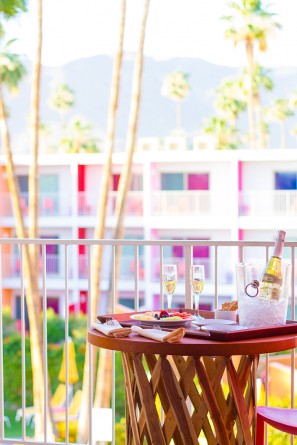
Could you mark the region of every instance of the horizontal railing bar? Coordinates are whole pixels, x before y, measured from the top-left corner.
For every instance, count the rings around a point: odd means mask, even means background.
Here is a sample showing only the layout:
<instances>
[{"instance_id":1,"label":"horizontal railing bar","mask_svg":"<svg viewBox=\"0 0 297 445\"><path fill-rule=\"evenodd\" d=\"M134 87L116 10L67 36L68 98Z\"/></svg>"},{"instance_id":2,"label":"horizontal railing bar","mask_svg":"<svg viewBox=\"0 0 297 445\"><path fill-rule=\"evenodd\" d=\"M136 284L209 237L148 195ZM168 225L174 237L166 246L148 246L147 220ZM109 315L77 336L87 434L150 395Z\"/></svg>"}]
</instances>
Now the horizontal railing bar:
<instances>
[{"instance_id":1,"label":"horizontal railing bar","mask_svg":"<svg viewBox=\"0 0 297 445\"><path fill-rule=\"evenodd\" d=\"M80 239L76 240L70 239L35 239L23 238L21 240L22 244L29 244L48 245L52 244L67 245L110 245L114 246L121 245L132 245L155 246L208 246L212 247L219 246L225 247L248 246L258 247L274 246L275 242L273 241L235 241L193 240L137 240L139 239L132 240L106 239L102 240L92 239ZM0 238L0 244L13 244L15 245L20 243L20 239L14 238ZM296 242L286 241L285 246L288 247L292 247L296 246Z\"/></svg>"}]
</instances>

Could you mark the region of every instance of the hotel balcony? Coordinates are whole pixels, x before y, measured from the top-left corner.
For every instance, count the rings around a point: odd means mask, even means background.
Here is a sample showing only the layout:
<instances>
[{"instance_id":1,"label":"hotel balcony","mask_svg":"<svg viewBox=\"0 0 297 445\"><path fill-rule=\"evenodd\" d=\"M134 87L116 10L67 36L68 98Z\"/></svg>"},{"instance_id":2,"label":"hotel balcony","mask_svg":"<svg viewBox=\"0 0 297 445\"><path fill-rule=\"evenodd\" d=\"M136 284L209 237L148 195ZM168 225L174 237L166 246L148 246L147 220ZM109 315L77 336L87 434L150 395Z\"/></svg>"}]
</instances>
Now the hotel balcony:
<instances>
[{"instance_id":1,"label":"hotel balcony","mask_svg":"<svg viewBox=\"0 0 297 445\"><path fill-rule=\"evenodd\" d=\"M24 365L29 358L24 342L28 335L25 319L26 279L22 274L23 268L23 255L7 254L7 248L14 252L20 248L23 253L25 243L36 244L40 247L41 257L38 273L40 278L40 293L44 309L55 290L50 284L51 278L59 274L64 284L61 295L65 328L64 333L66 342L69 334L69 311L76 307L76 302L70 301L70 286L73 274L72 258L76 257L79 279L87 281L87 290L91 285L90 266L93 244L100 244L110 252L104 263L115 264L115 256L117 245L134 251L134 255L126 255L121 263L121 274L120 282L131 282L124 290L119 283L120 299L123 292L131 291L134 308L153 309L159 308L166 304L166 299L161 295L160 266L165 262L176 263L178 271L178 284L173 300L175 306L190 308L193 303L190 285L189 266L192 262L204 264L206 272L205 287L201 296L201 305L206 294L212 308L220 307L222 302L236 297L235 277L233 271L235 262L257 258L263 260L271 251L274 242L253 241L149 241L107 240L103 241L81 240L26 240L0 239L1 274L0 329L0 356L4 367L0 366L0 426L0 442L4 443L53 444L48 431L44 440L36 439L32 436L34 429L34 410L26 412L26 398L30 391L30 385ZM297 394L296 379L295 352L292 350L281 356L272 353L261 356L257 376L258 396L270 401L287 400L290 406ZM88 430L93 432L90 439L82 443L109 442L118 445L116 439L120 426L118 412L124 413L124 405L119 407L116 401L121 400L123 384L120 362L116 358L113 362L112 395L110 407L93 407L92 399L96 388L91 384L91 396L88 400ZM10 374L6 346L9 336L8 325L2 321L5 308L9 307L12 313L16 304L15 295L18 295L20 321L16 324L22 335L18 348L14 352L14 357L21 357L19 375L14 378L15 391L19 394L18 402L8 401L8 391L3 391ZM86 323L88 327L98 313L130 312L131 308L116 304L116 289L112 288L107 307L91 308L87 292L83 293L86 299ZM297 242L287 242L285 247L293 267L293 283L289 300L289 309L293 320L295 312L295 267ZM69 415L63 419L65 436L58 440L64 443L71 441L79 443L77 438L72 436L74 425ZM207 246L213 253L208 259L192 257L196 246ZM166 249L174 246L182 248L183 256L179 258L169 257ZM10 276L19 278L17 293L7 287L7 280ZM9 424L16 423L18 417L19 432L17 436L11 436ZM66 406L70 405L73 389L70 379L66 377L70 392L66 400ZM222 290L227 280L231 286L228 298L224 295L222 301ZM59 256L47 253L48 246L55 246L59 251ZM90 352L94 347L87 344L85 339L79 348L84 352L87 346ZM81 255L73 255L82 244L86 252ZM61 348L60 344L48 345L45 351ZM75 392L82 387L81 377L75 385ZM44 352L43 362L47 364L49 359L48 352ZM111 277L110 271L105 270L103 279ZM46 329L46 317L44 317L42 330ZM93 374L89 373L88 377L92 382ZM66 367L70 372L70 362ZM58 377L50 375L52 380ZM289 442L277 442L284 445ZM77 290L81 289L79 281Z\"/></svg>"},{"instance_id":2,"label":"hotel balcony","mask_svg":"<svg viewBox=\"0 0 297 445\"><path fill-rule=\"evenodd\" d=\"M48 217L52 221L55 219L63 218L71 215L71 197L67 196L66 198L63 194L55 193L40 193L39 198L39 210L40 221L42 225L43 225ZM2 218L2 224L5 226L14 226L15 222L13 214L12 204L10 194L5 192L1 193L0 214ZM21 206L22 212L25 217L28 216L28 193L21 193Z\"/></svg>"},{"instance_id":3,"label":"hotel balcony","mask_svg":"<svg viewBox=\"0 0 297 445\"><path fill-rule=\"evenodd\" d=\"M202 226L207 220L208 226L225 227L226 223L230 226L233 209L232 200L226 199L225 193L218 191L161 191L146 192L140 191L132 191L128 193L126 213L127 225L137 225L141 227L146 224L143 219L145 215L150 214L150 225L164 226L170 227L174 221L182 219L185 225L197 228L197 224ZM41 194L39 200L39 212L41 225L68 227L73 224L67 216L78 216L81 224L87 227L94 227L98 203L98 194L94 192L77 192L77 211L70 197L62 194ZM0 206L0 213L2 217L4 226L14 226L13 214L10 195L2 192L2 200ZM107 213L111 225L115 210L117 192L110 192L108 202ZM23 215L28 215L28 199L27 194L21 194L21 201Z\"/></svg>"},{"instance_id":4,"label":"hotel balcony","mask_svg":"<svg viewBox=\"0 0 297 445\"><path fill-rule=\"evenodd\" d=\"M284 218L286 219L286 228L296 227L297 209L297 190L255 190L253 191L240 192L239 197L239 205L240 227L244 229L255 228L269 228L270 224L278 225L282 226Z\"/></svg>"},{"instance_id":5,"label":"hotel balcony","mask_svg":"<svg viewBox=\"0 0 297 445\"><path fill-rule=\"evenodd\" d=\"M97 212L98 204L98 193L91 192L78 192L78 215L82 217L88 216L95 217ZM127 207L126 212L127 216L134 216L143 217L143 191L130 191L128 194L127 203ZM116 200L117 196L117 192L113 192L109 192L108 207L108 215L113 215L115 210Z\"/></svg>"}]
</instances>

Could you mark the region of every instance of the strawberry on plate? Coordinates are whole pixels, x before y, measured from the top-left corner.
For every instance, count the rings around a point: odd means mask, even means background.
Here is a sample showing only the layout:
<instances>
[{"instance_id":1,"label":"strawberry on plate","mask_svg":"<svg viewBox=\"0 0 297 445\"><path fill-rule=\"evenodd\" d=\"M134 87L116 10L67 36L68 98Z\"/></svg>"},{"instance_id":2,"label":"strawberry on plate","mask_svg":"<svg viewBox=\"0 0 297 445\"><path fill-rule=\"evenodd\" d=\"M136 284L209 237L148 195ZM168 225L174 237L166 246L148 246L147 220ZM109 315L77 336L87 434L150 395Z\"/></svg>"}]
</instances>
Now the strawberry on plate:
<instances>
[{"instance_id":1,"label":"strawberry on plate","mask_svg":"<svg viewBox=\"0 0 297 445\"><path fill-rule=\"evenodd\" d=\"M162 318L170 317L172 315L170 314L165 310L161 310L159 314L159 317Z\"/></svg>"}]
</instances>

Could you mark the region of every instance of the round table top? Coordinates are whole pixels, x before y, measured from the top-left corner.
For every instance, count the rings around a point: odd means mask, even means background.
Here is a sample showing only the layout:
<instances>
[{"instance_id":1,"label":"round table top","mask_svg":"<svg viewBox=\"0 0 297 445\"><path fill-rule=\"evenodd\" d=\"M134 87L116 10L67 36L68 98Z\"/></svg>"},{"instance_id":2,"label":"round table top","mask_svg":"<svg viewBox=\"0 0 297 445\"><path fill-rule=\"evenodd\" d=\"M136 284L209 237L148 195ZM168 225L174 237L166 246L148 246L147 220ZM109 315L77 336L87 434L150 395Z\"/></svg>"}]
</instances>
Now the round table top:
<instances>
[{"instance_id":1,"label":"round table top","mask_svg":"<svg viewBox=\"0 0 297 445\"><path fill-rule=\"evenodd\" d=\"M297 334L290 334L235 341L217 341L195 337L189 337L185 336L179 343L173 343L161 342L153 340L131 333L129 337L119 338L108 337L94 329L90 328L88 332L88 340L92 345L106 349L124 352L171 355L196 356L221 356L244 355L253 355L265 353L278 352L295 348L297 345ZM112 314L112 316L120 321L126 318L131 314L122 314L118 315Z\"/></svg>"}]
</instances>

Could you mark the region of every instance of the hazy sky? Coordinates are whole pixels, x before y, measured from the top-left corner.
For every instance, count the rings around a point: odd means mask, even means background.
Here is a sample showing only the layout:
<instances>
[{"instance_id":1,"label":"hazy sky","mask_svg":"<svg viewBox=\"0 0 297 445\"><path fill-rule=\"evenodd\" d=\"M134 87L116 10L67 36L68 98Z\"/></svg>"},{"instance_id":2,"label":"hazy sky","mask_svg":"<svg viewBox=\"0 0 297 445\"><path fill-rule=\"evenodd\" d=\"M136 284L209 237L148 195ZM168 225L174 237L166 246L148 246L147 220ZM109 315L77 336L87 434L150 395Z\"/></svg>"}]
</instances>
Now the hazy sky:
<instances>
[{"instance_id":1,"label":"hazy sky","mask_svg":"<svg viewBox=\"0 0 297 445\"><path fill-rule=\"evenodd\" d=\"M232 66L242 65L244 60L244 49L240 45L236 50L230 41L224 39L225 22L220 20L221 16L229 14L228 1L224 0L151 0L145 44L145 54L154 58L189 57L201 58L216 64ZM98 54L114 54L119 24L120 0L43 0L43 65L58 66L73 60ZM277 14L275 20L282 24L282 29L269 39L269 48L267 54L261 54L261 64L271 66L297 66L297 29L296 25L297 9L297 0L271 0L269 10ZM22 16L9 25L9 37L17 37L19 41L15 46L16 51L26 54L31 58L34 50L34 1L28 0L30 13ZM143 0L127 0L127 12L124 50L130 52L136 51L143 8Z\"/></svg>"}]
</instances>

